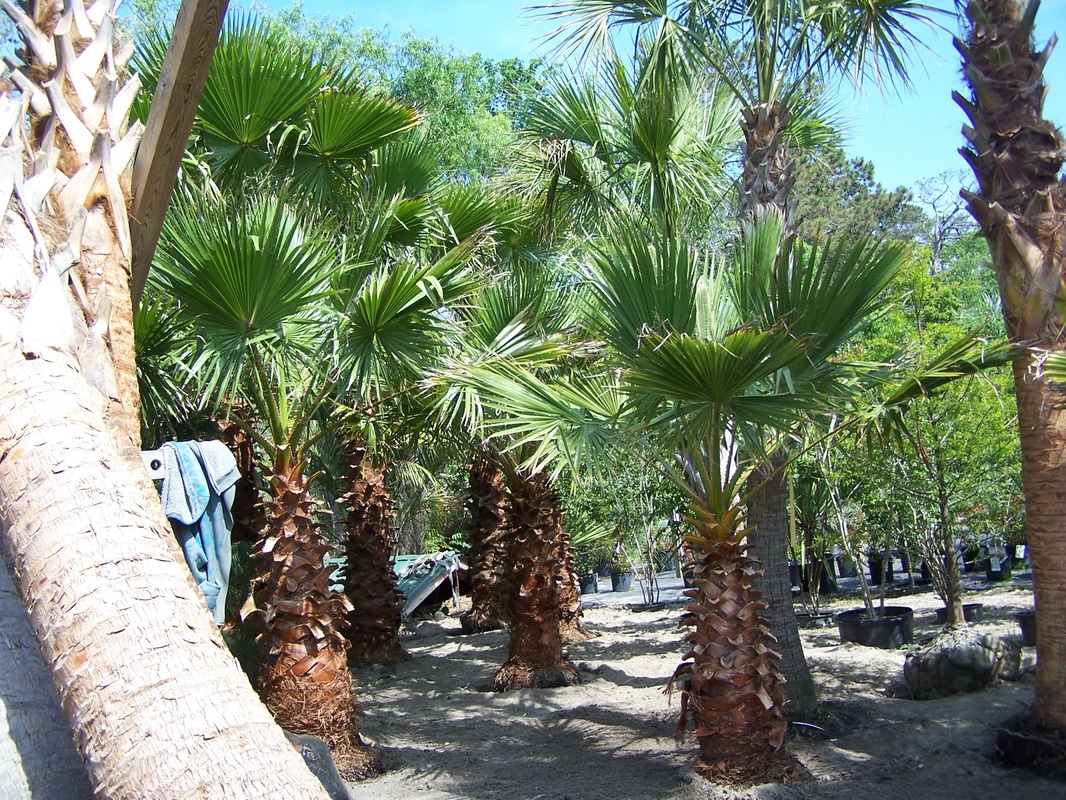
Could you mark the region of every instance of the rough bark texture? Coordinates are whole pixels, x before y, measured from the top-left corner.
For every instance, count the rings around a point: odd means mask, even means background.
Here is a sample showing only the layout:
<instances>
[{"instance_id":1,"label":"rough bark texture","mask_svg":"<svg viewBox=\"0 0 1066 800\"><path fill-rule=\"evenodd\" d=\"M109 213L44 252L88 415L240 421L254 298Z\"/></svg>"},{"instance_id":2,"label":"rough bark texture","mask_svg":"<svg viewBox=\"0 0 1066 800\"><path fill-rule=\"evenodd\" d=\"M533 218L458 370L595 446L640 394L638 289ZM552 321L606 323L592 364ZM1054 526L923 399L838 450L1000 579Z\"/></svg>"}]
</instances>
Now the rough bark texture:
<instances>
[{"instance_id":1,"label":"rough bark texture","mask_svg":"<svg viewBox=\"0 0 1066 800\"><path fill-rule=\"evenodd\" d=\"M762 614L766 609L752 583L760 574L758 562L746 554L744 540L748 529L738 529L739 508L733 508L722 521L705 512L692 521L698 532L685 538L693 556L693 587L684 593L693 600L687 607L686 623L694 627L683 639L690 647L670 682L682 692L679 732L685 729L691 717L701 749L700 770L710 778L725 778L745 784L782 780L795 766L786 758L774 757L781 749L788 726L783 713L782 676L778 668L779 655L769 648L775 641Z\"/></svg>"},{"instance_id":2,"label":"rough bark texture","mask_svg":"<svg viewBox=\"0 0 1066 800\"><path fill-rule=\"evenodd\" d=\"M233 521L231 541L256 543L261 536L265 520L256 481L257 463L253 442L240 426L228 421L220 423L220 440L224 442L234 455L240 476L235 486L234 500L231 506Z\"/></svg>"},{"instance_id":3,"label":"rough bark texture","mask_svg":"<svg viewBox=\"0 0 1066 800\"><path fill-rule=\"evenodd\" d=\"M505 489L502 471L488 459L478 459L469 466L469 496L468 500L469 520L468 533L471 543L471 609L461 616L462 631L467 634L496 630L505 626L505 577L507 552L505 544L506 533L504 493Z\"/></svg>"},{"instance_id":4,"label":"rough bark texture","mask_svg":"<svg viewBox=\"0 0 1066 800\"><path fill-rule=\"evenodd\" d=\"M749 554L761 562L764 569L755 582L767 606L767 619L777 641L776 648L781 655L780 669L785 678L784 693L788 703L785 710L791 718L808 719L816 713L818 701L816 689L805 658L793 606L788 567L788 545L789 537L787 489L783 471L779 471L747 505L747 524L758 532L748 542ZM782 465L783 457L776 457L769 468L756 471L750 482L757 483L765 480L767 472Z\"/></svg>"},{"instance_id":5,"label":"rough bark texture","mask_svg":"<svg viewBox=\"0 0 1066 800\"><path fill-rule=\"evenodd\" d=\"M61 710L59 700L24 609L2 559L0 559L0 652L4 653L0 679L0 782L5 800L45 800L49 798L62 798L66 800L91 800L92 789L86 768L73 744L70 727Z\"/></svg>"},{"instance_id":6,"label":"rough bark texture","mask_svg":"<svg viewBox=\"0 0 1066 800\"><path fill-rule=\"evenodd\" d=\"M164 543L172 535L157 525L158 513L148 513L102 419L102 398L84 381L70 352L40 349L35 359L0 332L0 507L19 585L30 612L30 618L99 798L188 797L261 797L277 791L277 774L285 774L285 791L301 797L322 797L321 790L253 694L223 643L185 566L174 560Z\"/></svg>"},{"instance_id":7,"label":"rough bark texture","mask_svg":"<svg viewBox=\"0 0 1066 800\"><path fill-rule=\"evenodd\" d=\"M785 130L791 116L789 112L777 103L762 103L742 111L741 127L744 138L743 171L740 188L740 207L742 220L751 218L761 210L770 207L779 209L784 216L786 236L794 230L793 205L790 196L794 180L794 171L788 143L785 139Z\"/></svg>"},{"instance_id":8,"label":"rough bark texture","mask_svg":"<svg viewBox=\"0 0 1066 800\"><path fill-rule=\"evenodd\" d=\"M338 629L351 607L346 598L329 588L330 571L323 563L329 548L320 533L305 480L298 469L275 473L270 480L272 497L265 504L267 522L263 538L256 547L256 556L263 562L264 572L253 585L253 596L265 629L258 639L265 652L259 686L261 697L280 725L289 731L321 737L333 751L342 775L352 779L379 772L376 756L360 739L355 721L357 712L347 660L348 643Z\"/></svg>"},{"instance_id":9,"label":"rough bark texture","mask_svg":"<svg viewBox=\"0 0 1066 800\"><path fill-rule=\"evenodd\" d=\"M1061 567L1066 559L1066 496L1066 421L1062 393L1051 386L1040 368L1046 354L1065 350L1066 310L1063 305L1066 225L1066 188L1059 179L1066 151L1061 133L1041 115L1044 90L1043 67L1052 45L1042 55L1034 49L1032 19L1015 0L976 0L968 12L969 26L966 42L955 42L964 59L964 73L971 90L970 99L955 96L972 123L964 131L969 146L960 151L977 177L978 191L962 193L989 246L1000 288L1002 308L1009 336L1025 353L1013 366L1018 407L1023 481L1037 615L1037 680L1033 713L1041 722L1066 731L1066 574Z\"/></svg>"},{"instance_id":10,"label":"rough bark texture","mask_svg":"<svg viewBox=\"0 0 1066 800\"><path fill-rule=\"evenodd\" d=\"M586 641L599 635L582 627L582 620L579 589L573 550L570 544L570 536L563 526L563 513L560 507L559 512L560 524L558 532L560 539L559 546L563 555L560 561L560 571L557 577L560 589L560 633L564 644L571 644Z\"/></svg>"},{"instance_id":11,"label":"rough bark texture","mask_svg":"<svg viewBox=\"0 0 1066 800\"><path fill-rule=\"evenodd\" d=\"M127 125L128 107L138 87L122 80L127 53L113 52L114 8L104 1L86 9L81 0L71 0L62 12L57 3L34 4L26 15L7 5L26 42L26 67L11 74L23 96L0 99L0 208L5 211L0 251L0 517L20 592L98 798L257 798L275 793L282 784L288 796L324 798L323 791L254 695L225 647L178 552L139 459L132 341L122 327L128 311L127 176L140 131ZM31 116L30 141L23 139L26 109Z\"/></svg>"},{"instance_id":12,"label":"rough bark texture","mask_svg":"<svg viewBox=\"0 0 1066 800\"><path fill-rule=\"evenodd\" d=\"M364 448L354 447L349 458L348 482L351 490L338 500L348 511L346 522L345 547L347 562L344 578L345 592L352 605L346 634L351 645L350 660L356 664L393 664L410 658L399 642L402 611L392 560L395 544L391 521L394 514L391 497L385 483L383 470L376 469L366 457Z\"/></svg>"},{"instance_id":13,"label":"rough bark texture","mask_svg":"<svg viewBox=\"0 0 1066 800\"><path fill-rule=\"evenodd\" d=\"M558 579L565 557L561 544L562 517L559 502L543 472L528 478L516 472L511 481L508 506L508 560L510 571L508 586L507 611L510 622L509 658L494 677L494 689L498 691L520 688L549 688L580 683L579 671L563 654L560 628L561 602Z\"/></svg>"}]
</instances>

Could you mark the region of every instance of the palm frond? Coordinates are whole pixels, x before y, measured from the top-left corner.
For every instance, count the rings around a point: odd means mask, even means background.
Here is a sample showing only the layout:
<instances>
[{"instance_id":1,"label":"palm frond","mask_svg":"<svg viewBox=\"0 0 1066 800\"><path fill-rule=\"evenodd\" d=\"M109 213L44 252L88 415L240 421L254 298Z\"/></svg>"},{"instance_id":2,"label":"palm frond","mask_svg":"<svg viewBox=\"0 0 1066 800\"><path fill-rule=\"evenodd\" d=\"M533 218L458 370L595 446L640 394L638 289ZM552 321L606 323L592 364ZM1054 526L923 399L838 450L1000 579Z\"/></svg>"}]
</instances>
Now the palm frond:
<instances>
[{"instance_id":1,"label":"palm frond","mask_svg":"<svg viewBox=\"0 0 1066 800\"><path fill-rule=\"evenodd\" d=\"M624 356L632 358L636 354L645 330L687 333L694 329L697 313L695 300L698 280L704 268L697 254L689 245L675 237L656 232L653 240L637 225L623 223L608 229L603 243L595 246L589 281L607 340Z\"/></svg>"},{"instance_id":2,"label":"palm frond","mask_svg":"<svg viewBox=\"0 0 1066 800\"><path fill-rule=\"evenodd\" d=\"M183 313L195 320L195 328L204 345L196 364L204 396L219 399L236 391L247 376L249 348L253 347L282 359L310 360L321 345L320 331L329 313L325 301L331 293L330 277L349 268L329 242L306 234L295 215L283 202L267 198L242 209L223 203L211 206L189 196L178 196L165 222L150 280L155 287L179 300Z\"/></svg>"},{"instance_id":3,"label":"palm frond","mask_svg":"<svg viewBox=\"0 0 1066 800\"><path fill-rule=\"evenodd\" d=\"M201 135L208 152L206 157L217 179L238 180L268 165L271 158L270 134L282 135L279 126L292 126L327 83L330 73L322 59L296 48L279 33L268 28L249 14L228 19L218 44L199 105L194 131Z\"/></svg>"}]
</instances>

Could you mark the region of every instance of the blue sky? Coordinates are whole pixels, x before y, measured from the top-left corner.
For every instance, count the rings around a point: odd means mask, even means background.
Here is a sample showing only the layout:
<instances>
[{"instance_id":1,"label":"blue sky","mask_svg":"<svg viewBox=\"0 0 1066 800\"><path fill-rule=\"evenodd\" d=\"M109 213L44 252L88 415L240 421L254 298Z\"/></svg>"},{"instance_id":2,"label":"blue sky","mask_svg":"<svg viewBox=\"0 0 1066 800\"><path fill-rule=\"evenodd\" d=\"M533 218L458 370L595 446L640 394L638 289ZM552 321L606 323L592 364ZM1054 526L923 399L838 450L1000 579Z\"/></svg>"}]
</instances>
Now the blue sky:
<instances>
[{"instance_id":1,"label":"blue sky","mask_svg":"<svg viewBox=\"0 0 1066 800\"><path fill-rule=\"evenodd\" d=\"M961 89L958 55L952 46L949 31L931 31L924 37L930 50L921 52L910 70L914 88L900 97L884 96L871 86L856 98L848 86L842 89L838 108L849 118L845 148L850 155L863 157L875 164L875 178L887 187L913 186L920 180L934 177L943 172L966 169L956 150L962 143L960 129L966 118L950 98L951 89ZM307 15L341 17L351 12L360 24L376 28L388 26L395 35L410 29L423 36L433 36L463 52L476 52L493 59L544 54L540 39L552 27L525 10L536 0L316 0L305 0L303 6ZM1045 107L1045 117L1060 125L1066 125L1066 0L1043 0L1037 20L1037 39L1041 44L1057 29L1064 41L1049 62L1044 75L1052 85ZM290 0L267 0L268 8L291 6ZM948 0L933 0L942 7Z\"/></svg>"}]
</instances>

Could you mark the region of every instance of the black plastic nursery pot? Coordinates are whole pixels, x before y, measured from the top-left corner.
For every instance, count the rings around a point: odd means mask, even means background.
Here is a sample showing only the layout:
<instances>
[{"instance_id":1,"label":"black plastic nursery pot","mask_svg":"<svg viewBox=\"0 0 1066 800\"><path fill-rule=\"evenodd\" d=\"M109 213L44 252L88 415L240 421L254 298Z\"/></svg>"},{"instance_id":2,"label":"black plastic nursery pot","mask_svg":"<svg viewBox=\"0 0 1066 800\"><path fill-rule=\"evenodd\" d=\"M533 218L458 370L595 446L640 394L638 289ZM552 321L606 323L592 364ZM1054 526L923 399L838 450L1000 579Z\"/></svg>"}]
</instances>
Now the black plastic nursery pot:
<instances>
[{"instance_id":1,"label":"black plastic nursery pot","mask_svg":"<svg viewBox=\"0 0 1066 800\"><path fill-rule=\"evenodd\" d=\"M894 572L891 556L888 561L887 568L883 576L884 558L880 555L870 554L868 557L868 564L870 572L870 584L876 586L881 585L882 577L889 583L894 583Z\"/></svg>"},{"instance_id":2,"label":"black plastic nursery pot","mask_svg":"<svg viewBox=\"0 0 1066 800\"><path fill-rule=\"evenodd\" d=\"M913 641L913 609L906 607L896 607L886 606L881 616L873 619L867 617L865 607L837 613L836 620L841 642L851 642L881 649L896 649Z\"/></svg>"},{"instance_id":3,"label":"black plastic nursery pot","mask_svg":"<svg viewBox=\"0 0 1066 800\"><path fill-rule=\"evenodd\" d=\"M963 604L963 612L965 621L970 622L980 621L983 617L983 604L978 603ZM947 608L940 608L935 611L938 625L947 623L947 616L948 612Z\"/></svg>"},{"instance_id":4,"label":"black plastic nursery pot","mask_svg":"<svg viewBox=\"0 0 1066 800\"><path fill-rule=\"evenodd\" d=\"M1035 610L1028 610L1014 613L1013 615L1021 628L1022 642L1023 646L1031 647L1036 645L1036 635Z\"/></svg>"},{"instance_id":5,"label":"black plastic nursery pot","mask_svg":"<svg viewBox=\"0 0 1066 800\"><path fill-rule=\"evenodd\" d=\"M999 562L999 569L994 569L990 559L985 568L987 582L997 582L1010 581L1012 577L1012 570L1009 561L1005 561Z\"/></svg>"},{"instance_id":6,"label":"black plastic nursery pot","mask_svg":"<svg viewBox=\"0 0 1066 800\"><path fill-rule=\"evenodd\" d=\"M620 573L616 572L612 572L611 576L612 584L612 590L616 592L626 592L632 590L633 587L634 573L630 572Z\"/></svg>"},{"instance_id":7,"label":"black plastic nursery pot","mask_svg":"<svg viewBox=\"0 0 1066 800\"><path fill-rule=\"evenodd\" d=\"M596 573L591 573L579 576L579 588L581 594L589 594L598 592L598 577Z\"/></svg>"}]
</instances>

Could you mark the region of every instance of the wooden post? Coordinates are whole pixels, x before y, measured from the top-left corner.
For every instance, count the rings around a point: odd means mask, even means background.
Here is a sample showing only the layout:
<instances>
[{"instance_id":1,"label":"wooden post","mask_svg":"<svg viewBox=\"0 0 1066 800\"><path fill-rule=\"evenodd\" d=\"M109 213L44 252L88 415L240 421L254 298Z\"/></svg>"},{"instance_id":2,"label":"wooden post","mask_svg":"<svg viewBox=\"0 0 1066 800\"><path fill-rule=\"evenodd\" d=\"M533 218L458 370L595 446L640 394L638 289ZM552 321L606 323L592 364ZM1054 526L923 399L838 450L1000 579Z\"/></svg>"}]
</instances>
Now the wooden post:
<instances>
[{"instance_id":1,"label":"wooden post","mask_svg":"<svg viewBox=\"0 0 1066 800\"><path fill-rule=\"evenodd\" d=\"M135 313L144 289L152 259L217 42L229 0L182 0L133 170L133 197L130 224L132 241L131 294Z\"/></svg>"}]
</instances>

